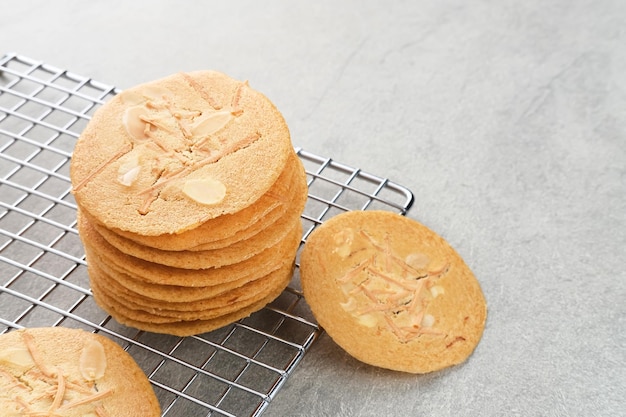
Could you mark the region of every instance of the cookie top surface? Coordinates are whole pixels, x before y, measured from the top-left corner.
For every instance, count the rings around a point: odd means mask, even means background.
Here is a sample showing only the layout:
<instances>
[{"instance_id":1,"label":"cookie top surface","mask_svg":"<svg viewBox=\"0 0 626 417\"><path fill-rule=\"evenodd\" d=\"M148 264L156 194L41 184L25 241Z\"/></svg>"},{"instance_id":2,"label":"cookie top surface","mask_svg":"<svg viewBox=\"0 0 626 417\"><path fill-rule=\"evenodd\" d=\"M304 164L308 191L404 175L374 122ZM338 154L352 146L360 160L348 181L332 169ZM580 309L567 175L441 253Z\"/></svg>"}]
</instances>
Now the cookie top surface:
<instances>
[{"instance_id":1,"label":"cookie top surface","mask_svg":"<svg viewBox=\"0 0 626 417\"><path fill-rule=\"evenodd\" d=\"M289 204L283 199L295 191L301 193L306 197L306 175L302 163L293 151L285 168L271 188L253 204L235 213L223 215L205 222L193 229L180 233L155 236L146 236L114 229L112 231L121 236L134 241L140 244L158 249L171 250L203 250L223 247L251 236L284 214Z\"/></svg>"},{"instance_id":2,"label":"cookie top surface","mask_svg":"<svg viewBox=\"0 0 626 417\"><path fill-rule=\"evenodd\" d=\"M0 402L3 416L41 415L94 417L99 416L160 416L160 408L148 379L127 352L114 342L102 336L81 330L58 327L25 329L14 331L0 335Z\"/></svg>"},{"instance_id":3,"label":"cookie top surface","mask_svg":"<svg viewBox=\"0 0 626 417\"><path fill-rule=\"evenodd\" d=\"M176 74L129 89L114 97L98 109L82 133L75 147L70 168L73 191L79 205L104 226L150 236L168 233L179 233L193 228L206 221L224 214L234 213L254 203L272 186L282 171L293 148L287 126L282 116L268 98L248 85L215 71L198 71Z\"/></svg>"},{"instance_id":4,"label":"cookie top surface","mask_svg":"<svg viewBox=\"0 0 626 417\"><path fill-rule=\"evenodd\" d=\"M479 284L465 262L447 242L433 231L413 220L393 213L380 211L355 211L337 215L319 226L309 236L302 252L300 266L301 282L305 298L319 323L340 346L355 358L369 364L385 368L413 373L425 373L463 362L471 354L481 338L486 318L486 303Z\"/></svg>"}]
</instances>

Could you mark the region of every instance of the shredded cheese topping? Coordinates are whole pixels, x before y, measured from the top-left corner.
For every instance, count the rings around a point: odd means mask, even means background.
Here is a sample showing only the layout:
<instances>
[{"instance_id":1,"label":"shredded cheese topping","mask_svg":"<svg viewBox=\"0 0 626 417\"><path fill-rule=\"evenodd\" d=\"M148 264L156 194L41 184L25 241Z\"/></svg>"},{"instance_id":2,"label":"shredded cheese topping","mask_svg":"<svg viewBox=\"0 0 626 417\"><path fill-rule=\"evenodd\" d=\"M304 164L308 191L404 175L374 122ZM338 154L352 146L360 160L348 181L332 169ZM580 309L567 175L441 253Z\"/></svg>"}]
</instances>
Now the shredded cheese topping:
<instances>
[{"instance_id":1,"label":"shredded cheese topping","mask_svg":"<svg viewBox=\"0 0 626 417\"><path fill-rule=\"evenodd\" d=\"M44 358L33 336L27 331L22 331L21 336L24 351L29 353L33 363L25 369L21 364L12 365L11 360L5 360L0 363L0 402L4 411L10 416L63 416L65 412L80 406L89 406L85 411L104 417L109 415L101 400L113 394L113 389L99 390L95 381L80 378L74 379L65 374L62 368L58 366L51 366L45 363Z\"/></svg>"},{"instance_id":2,"label":"shredded cheese topping","mask_svg":"<svg viewBox=\"0 0 626 417\"><path fill-rule=\"evenodd\" d=\"M359 323L367 327L384 326L403 343L409 342L423 334L444 335L434 327L437 318L425 313L428 305L434 298L444 293L443 287L435 285L438 280L448 272L449 266L445 264L430 270L425 267L416 268L396 254L392 249L389 235L386 235L382 243L376 240L366 232L361 230L354 234L360 240L350 239L336 252L345 259L357 252L366 253L365 258L336 280L348 300L341 304L342 308L356 318ZM424 258L422 254L411 254L407 259Z\"/></svg>"}]
</instances>

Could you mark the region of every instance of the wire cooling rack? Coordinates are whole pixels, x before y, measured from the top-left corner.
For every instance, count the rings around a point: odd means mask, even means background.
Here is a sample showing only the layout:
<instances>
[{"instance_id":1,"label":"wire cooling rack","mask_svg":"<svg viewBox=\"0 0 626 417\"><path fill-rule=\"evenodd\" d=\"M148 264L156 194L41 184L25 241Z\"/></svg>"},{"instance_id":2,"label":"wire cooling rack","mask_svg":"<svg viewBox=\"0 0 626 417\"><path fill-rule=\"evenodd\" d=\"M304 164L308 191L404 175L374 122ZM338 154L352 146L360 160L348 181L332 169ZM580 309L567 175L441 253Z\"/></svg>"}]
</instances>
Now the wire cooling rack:
<instances>
[{"instance_id":1,"label":"wire cooling rack","mask_svg":"<svg viewBox=\"0 0 626 417\"><path fill-rule=\"evenodd\" d=\"M83 249L76 230L76 206L70 191L69 162L75 141L95 110L105 101L119 92L116 88L17 54L8 54L0 59L0 334L22 327L59 326L78 328L100 333L116 341L135 359L152 383L165 416L259 416L266 408L321 332L302 297L297 267L289 288L276 300L262 310L241 321L209 333L184 338L143 332L121 325L97 307L91 295ZM310 194L302 219L304 228L303 243L314 228L330 217L344 211L382 209L405 214L413 202L413 195L408 189L386 179L311 153L296 149L306 168Z\"/></svg>"}]
</instances>

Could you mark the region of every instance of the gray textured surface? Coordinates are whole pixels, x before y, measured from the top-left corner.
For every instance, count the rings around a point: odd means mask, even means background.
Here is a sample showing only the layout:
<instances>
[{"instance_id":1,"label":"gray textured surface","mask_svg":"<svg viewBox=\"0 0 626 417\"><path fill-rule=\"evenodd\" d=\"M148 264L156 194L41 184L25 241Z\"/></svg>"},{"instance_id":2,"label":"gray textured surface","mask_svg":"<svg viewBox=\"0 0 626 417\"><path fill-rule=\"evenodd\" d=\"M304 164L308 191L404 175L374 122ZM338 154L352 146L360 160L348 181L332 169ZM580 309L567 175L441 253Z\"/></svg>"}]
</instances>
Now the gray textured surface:
<instances>
[{"instance_id":1,"label":"gray textured surface","mask_svg":"<svg viewBox=\"0 0 626 417\"><path fill-rule=\"evenodd\" d=\"M626 407L626 275L624 266L626 239L626 3L622 1L384 1L249 2L99 1L13 1L0 3L0 53L14 51L123 88L180 70L215 68L250 81L252 86L266 93L286 115L295 145L387 177L414 190L417 202L408 214L442 234L464 257L480 281L489 304L489 318L483 339L469 362L442 372L420 376L404 375L364 366L346 356L326 335L319 340L267 410L266 416L364 416L409 415L450 416L622 416Z\"/></svg>"}]
</instances>

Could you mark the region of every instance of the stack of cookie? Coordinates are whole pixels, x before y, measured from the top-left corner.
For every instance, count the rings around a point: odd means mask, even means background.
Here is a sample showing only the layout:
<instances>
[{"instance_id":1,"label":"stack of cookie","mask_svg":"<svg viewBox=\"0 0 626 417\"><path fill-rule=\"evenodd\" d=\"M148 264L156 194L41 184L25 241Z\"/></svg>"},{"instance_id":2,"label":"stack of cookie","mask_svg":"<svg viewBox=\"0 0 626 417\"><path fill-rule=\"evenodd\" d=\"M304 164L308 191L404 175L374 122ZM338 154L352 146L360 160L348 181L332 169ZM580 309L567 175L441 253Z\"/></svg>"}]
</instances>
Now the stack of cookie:
<instances>
[{"instance_id":1,"label":"stack of cookie","mask_svg":"<svg viewBox=\"0 0 626 417\"><path fill-rule=\"evenodd\" d=\"M185 336L209 331L240 319L263 307L279 295L289 283L302 232L300 219L307 197L306 175L301 162L294 151L284 119L268 99L242 82L217 72L201 71L174 75L130 89L116 96L97 111L76 144L70 172L79 211L78 228L86 253L92 291L96 302L119 322L144 330Z\"/></svg>"}]
</instances>

